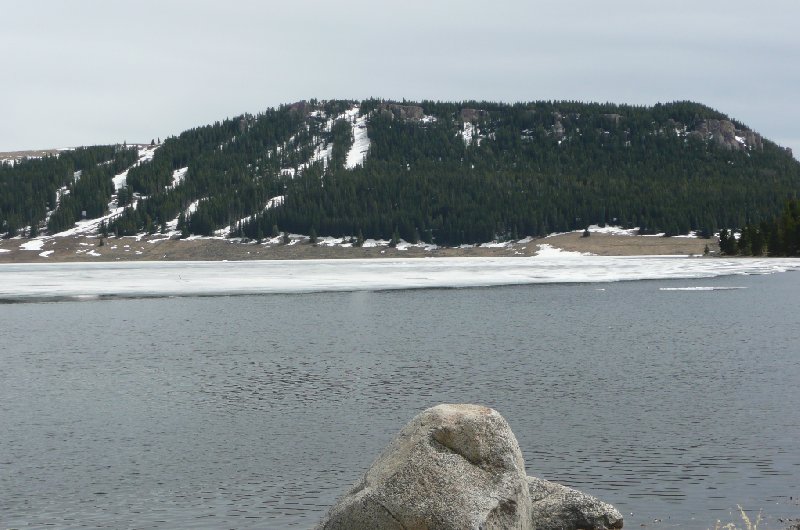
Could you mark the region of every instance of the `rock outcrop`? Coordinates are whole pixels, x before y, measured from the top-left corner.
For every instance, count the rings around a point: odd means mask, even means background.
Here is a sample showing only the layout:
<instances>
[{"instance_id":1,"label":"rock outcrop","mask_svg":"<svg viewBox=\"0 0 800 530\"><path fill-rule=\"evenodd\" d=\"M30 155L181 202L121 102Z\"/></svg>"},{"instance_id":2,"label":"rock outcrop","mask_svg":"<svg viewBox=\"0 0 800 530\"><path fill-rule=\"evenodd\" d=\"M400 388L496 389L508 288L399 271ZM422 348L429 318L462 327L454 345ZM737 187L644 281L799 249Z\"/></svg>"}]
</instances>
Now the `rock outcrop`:
<instances>
[{"instance_id":1,"label":"rock outcrop","mask_svg":"<svg viewBox=\"0 0 800 530\"><path fill-rule=\"evenodd\" d=\"M316 527L320 530L413 529L483 529L556 530L622 528L622 515L611 506L575 490L537 478L526 476L524 462L515 436L502 416L493 409L475 405L440 405L426 410L411 420L390 443L358 483L333 506L323 521Z\"/></svg>"},{"instance_id":2,"label":"rock outcrop","mask_svg":"<svg viewBox=\"0 0 800 530\"><path fill-rule=\"evenodd\" d=\"M387 116L403 120L420 120L424 118L424 111L421 106L411 105L389 104L381 104L380 107L381 113Z\"/></svg>"},{"instance_id":3,"label":"rock outcrop","mask_svg":"<svg viewBox=\"0 0 800 530\"><path fill-rule=\"evenodd\" d=\"M709 119L698 123L691 135L704 140L711 140L724 149L733 150L759 150L763 149L762 137L758 134L749 130L741 130L736 128L733 122L726 120Z\"/></svg>"},{"instance_id":4,"label":"rock outcrop","mask_svg":"<svg viewBox=\"0 0 800 530\"><path fill-rule=\"evenodd\" d=\"M480 109L462 108L459 113L460 118L462 122L476 122L488 118L489 114L487 111Z\"/></svg>"}]
</instances>

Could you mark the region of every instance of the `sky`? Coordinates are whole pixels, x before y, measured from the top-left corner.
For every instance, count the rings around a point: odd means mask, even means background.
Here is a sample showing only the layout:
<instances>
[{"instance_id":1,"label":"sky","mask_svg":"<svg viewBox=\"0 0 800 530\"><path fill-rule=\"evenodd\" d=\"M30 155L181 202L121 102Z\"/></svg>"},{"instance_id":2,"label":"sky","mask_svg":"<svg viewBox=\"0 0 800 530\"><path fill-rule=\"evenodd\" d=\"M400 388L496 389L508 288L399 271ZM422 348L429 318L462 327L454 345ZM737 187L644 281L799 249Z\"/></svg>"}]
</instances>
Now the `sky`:
<instances>
[{"instance_id":1,"label":"sky","mask_svg":"<svg viewBox=\"0 0 800 530\"><path fill-rule=\"evenodd\" d=\"M252 113L304 99L363 98L458 101L467 100L504 101L569 100L647 105L678 100L694 100L723 112L800 156L800 30L800 0L673 0L665 3L636 0L513 0L473 1L407 0L390 4L364 0L321 1L210 0L0 0L0 151L70 147L79 145L146 142L247 112Z\"/></svg>"}]
</instances>

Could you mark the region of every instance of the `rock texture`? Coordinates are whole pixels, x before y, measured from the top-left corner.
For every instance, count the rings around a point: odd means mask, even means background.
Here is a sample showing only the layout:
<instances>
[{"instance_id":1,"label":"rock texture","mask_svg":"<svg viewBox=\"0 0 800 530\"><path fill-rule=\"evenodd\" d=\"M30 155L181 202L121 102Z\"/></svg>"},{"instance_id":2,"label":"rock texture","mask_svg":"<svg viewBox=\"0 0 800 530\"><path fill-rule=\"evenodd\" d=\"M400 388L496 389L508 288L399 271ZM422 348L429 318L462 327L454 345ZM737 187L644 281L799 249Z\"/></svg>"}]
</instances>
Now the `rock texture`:
<instances>
[{"instance_id":1,"label":"rock texture","mask_svg":"<svg viewBox=\"0 0 800 530\"><path fill-rule=\"evenodd\" d=\"M531 516L532 528L539 530L584 529L588 530L614 528L623 528L623 516L611 505L579 491L565 486L534 477L528 477L529 492L531 497L532 505Z\"/></svg>"},{"instance_id":2,"label":"rock texture","mask_svg":"<svg viewBox=\"0 0 800 530\"><path fill-rule=\"evenodd\" d=\"M526 475L524 463L517 441L506 421L493 409L475 405L440 405L424 411L403 428L361 479L331 510L317 528L321 530L397 529L410 530L502 529L549 530L622 528L622 517L613 507L575 490Z\"/></svg>"},{"instance_id":3,"label":"rock texture","mask_svg":"<svg viewBox=\"0 0 800 530\"><path fill-rule=\"evenodd\" d=\"M763 144L762 137L753 131L736 129L734 123L728 120L722 120L710 119L698 123L694 131L690 134L704 140L711 140L721 147L730 150L759 150L763 149Z\"/></svg>"},{"instance_id":4,"label":"rock texture","mask_svg":"<svg viewBox=\"0 0 800 530\"><path fill-rule=\"evenodd\" d=\"M466 122L476 122L486 118L488 118L489 114L486 110L467 108L462 108L459 114L461 121Z\"/></svg>"},{"instance_id":5,"label":"rock texture","mask_svg":"<svg viewBox=\"0 0 800 530\"><path fill-rule=\"evenodd\" d=\"M424 116L424 111L421 106L411 105L389 104L381 104L380 107L381 112L387 116L403 120L421 120Z\"/></svg>"}]
</instances>

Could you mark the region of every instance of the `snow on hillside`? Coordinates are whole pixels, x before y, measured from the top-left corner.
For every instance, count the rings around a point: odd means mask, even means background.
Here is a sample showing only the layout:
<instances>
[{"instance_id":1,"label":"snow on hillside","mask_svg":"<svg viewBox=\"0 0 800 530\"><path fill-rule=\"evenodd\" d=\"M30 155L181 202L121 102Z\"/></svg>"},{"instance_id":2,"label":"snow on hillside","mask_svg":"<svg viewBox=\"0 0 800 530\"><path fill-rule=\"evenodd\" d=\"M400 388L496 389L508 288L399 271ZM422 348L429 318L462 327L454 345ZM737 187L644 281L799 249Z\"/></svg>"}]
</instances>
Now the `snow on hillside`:
<instances>
[{"instance_id":1,"label":"snow on hillside","mask_svg":"<svg viewBox=\"0 0 800 530\"><path fill-rule=\"evenodd\" d=\"M234 229L255 219L256 215L251 215L240 219L228 226L215 230L215 236L220 237L225 237L232 233ZM262 213L267 210L274 208L283 204L285 196L277 196L268 200L265 206L262 210Z\"/></svg>"},{"instance_id":2,"label":"snow on hillside","mask_svg":"<svg viewBox=\"0 0 800 530\"><path fill-rule=\"evenodd\" d=\"M481 140L480 136L481 132L477 125L475 125L468 121L464 123L464 127L460 134L463 140L467 146L471 145L474 141L478 145L480 145Z\"/></svg>"},{"instance_id":3,"label":"snow on hillside","mask_svg":"<svg viewBox=\"0 0 800 530\"><path fill-rule=\"evenodd\" d=\"M172 185L166 188L174 188L182 182L186 175L188 171L188 167L184 167L173 171L172 178Z\"/></svg>"},{"instance_id":4,"label":"snow on hillside","mask_svg":"<svg viewBox=\"0 0 800 530\"><path fill-rule=\"evenodd\" d=\"M308 162L300 166L301 170L321 161L326 169L328 162L332 156L333 148L333 142L322 141L317 144L314 153Z\"/></svg>"},{"instance_id":5,"label":"snow on hillside","mask_svg":"<svg viewBox=\"0 0 800 530\"><path fill-rule=\"evenodd\" d=\"M93 236L99 233L101 224L106 223L123 212L125 208L116 206L116 195L112 195L112 199L108 206L109 214L93 219L86 219L76 222L74 226L61 232L47 236L42 236L31 241L43 241L55 237ZM133 165L112 178L113 183L116 191L125 186L128 173L132 168L152 160L155 153L159 146L140 146L138 153L139 158ZM66 186L56 191L56 209L64 196L70 193ZM73 176L76 183L80 178L82 171L76 171ZM52 215L55 209L47 212L47 220ZM131 206L135 209L138 201L135 200ZM185 176L185 169L176 171L176 173L182 171Z\"/></svg>"},{"instance_id":6,"label":"snow on hillside","mask_svg":"<svg viewBox=\"0 0 800 530\"><path fill-rule=\"evenodd\" d=\"M107 223L113 218L119 215L124 211L124 207L118 207L110 210L108 214L97 218L84 220L76 222L72 228L52 235L51 237L87 236L92 236L98 234L100 230L100 226L103 222Z\"/></svg>"},{"instance_id":7,"label":"snow on hillside","mask_svg":"<svg viewBox=\"0 0 800 530\"><path fill-rule=\"evenodd\" d=\"M127 177L129 169L126 170L119 174L114 176L112 179L114 186L116 192L127 185Z\"/></svg>"},{"instance_id":8,"label":"snow on hillside","mask_svg":"<svg viewBox=\"0 0 800 530\"><path fill-rule=\"evenodd\" d=\"M270 199L265 207L265 210L269 209L274 208L283 204L285 199L285 196L281 195L282 196L277 196Z\"/></svg>"},{"instance_id":9,"label":"snow on hillside","mask_svg":"<svg viewBox=\"0 0 800 530\"><path fill-rule=\"evenodd\" d=\"M113 177L112 179L116 191L127 185L127 177L129 170L144 163L152 160L155 153L159 146L146 146L139 148L138 153L139 158L133 165L121 173Z\"/></svg>"},{"instance_id":10,"label":"snow on hillside","mask_svg":"<svg viewBox=\"0 0 800 530\"><path fill-rule=\"evenodd\" d=\"M629 228L625 228L617 226L607 225L603 226L595 225L589 225L587 228L590 234L601 234L621 236L634 236L641 235L647 237L663 237L665 233L649 234L639 234L640 229L639 227ZM693 231L685 235L672 236L672 237L693 238L699 237L697 232ZM562 235L569 232L558 232L544 236L548 238ZM573 231L570 233L584 233L583 229Z\"/></svg>"},{"instance_id":11,"label":"snow on hillside","mask_svg":"<svg viewBox=\"0 0 800 530\"><path fill-rule=\"evenodd\" d=\"M192 202L184 211L184 216L188 218L192 214L196 212L199 205L203 200L206 200L206 198L202 198ZM168 231L175 231L177 228L177 226L180 215L179 215L165 224Z\"/></svg>"},{"instance_id":12,"label":"snow on hillside","mask_svg":"<svg viewBox=\"0 0 800 530\"><path fill-rule=\"evenodd\" d=\"M327 118L322 129L324 133L330 133L334 125L338 120L343 120L351 124L354 141L347 155L345 167L351 169L364 163L370 144L367 129L367 115L359 116L360 107L356 105L340 114ZM321 162L326 169L333 153L333 143L321 138L314 138L314 151L308 161L299 165L297 169L289 167L280 169L280 174L294 178L300 172L316 163ZM292 146L296 138L293 136L289 141L275 150L279 154ZM310 113L309 117L323 118L327 117L323 111L317 110Z\"/></svg>"},{"instance_id":13,"label":"snow on hillside","mask_svg":"<svg viewBox=\"0 0 800 530\"><path fill-rule=\"evenodd\" d=\"M43 246L45 241L41 238L37 238L25 242L21 244L19 248L22 250L35 251L40 251Z\"/></svg>"},{"instance_id":14,"label":"snow on hillside","mask_svg":"<svg viewBox=\"0 0 800 530\"><path fill-rule=\"evenodd\" d=\"M321 160L326 168L332 155L333 147L333 143L324 141L318 144L314 154L308 164L303 167L307 167ZM335 117L330 118L326 121L325 132L330 132L332 129L335 122L342 120L352 123L359 111L359 106L352 107L354 108L349 109Z\"/></svg>"},{"instance_id":15,"label":"snow on hillside","mask_svg":"<svg viewBox=\"0 0 800 530\"><path fill-rule=\"evenodd\" d=\"M345 167L351 169L363 164L370 146L370 142L367 130L367 114L352 120L353 143L347 155ZM356 106L356 112L360 109Z\"/></svg>"}]
</instances>

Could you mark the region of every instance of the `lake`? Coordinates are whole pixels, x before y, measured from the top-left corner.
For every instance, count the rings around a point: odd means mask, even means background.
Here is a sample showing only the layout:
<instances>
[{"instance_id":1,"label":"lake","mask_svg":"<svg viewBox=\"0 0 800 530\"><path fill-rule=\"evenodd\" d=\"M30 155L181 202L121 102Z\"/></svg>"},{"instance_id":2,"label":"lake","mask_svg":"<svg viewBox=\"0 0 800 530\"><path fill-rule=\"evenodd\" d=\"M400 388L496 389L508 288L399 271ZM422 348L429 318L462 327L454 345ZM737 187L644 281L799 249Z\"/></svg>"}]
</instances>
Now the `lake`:
<instances>
[{"instance_id":1,"label":"lake","mask_svg":"<svg viewBox=\"0 0 800 530\"><path fill-rule=\"evenodd\" d=\"M695 278L516 285L511 286L319 292L160 297L154 291L131 297L75 301L76 292L48 298L44 289L13 287L13 273L30 273L30 267L0 269L5 299L26 302L3 304L0 385L0 519L2 527L115 528L309 528L354 483L393 436L415 413L438 403L480 403L495 408L506 418L518 439L530 474L577 487L619 507L627 527L709 528L741 504L752 516L761 508L774 529L778 517L799 516L800 475L800 273ZM118 276L115 291L132 282L123 269L105 268L98 275Z\"/></svg>"}]
</instances>

